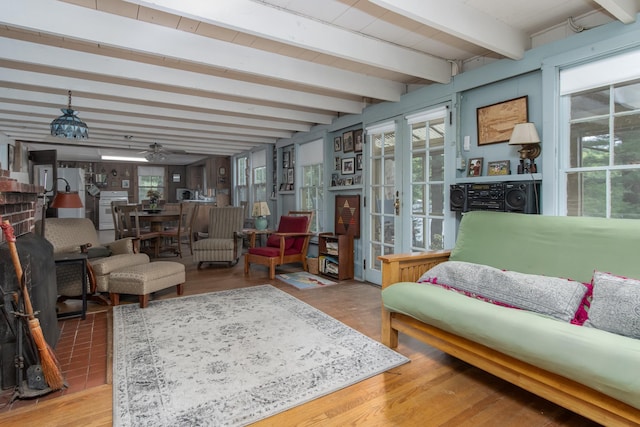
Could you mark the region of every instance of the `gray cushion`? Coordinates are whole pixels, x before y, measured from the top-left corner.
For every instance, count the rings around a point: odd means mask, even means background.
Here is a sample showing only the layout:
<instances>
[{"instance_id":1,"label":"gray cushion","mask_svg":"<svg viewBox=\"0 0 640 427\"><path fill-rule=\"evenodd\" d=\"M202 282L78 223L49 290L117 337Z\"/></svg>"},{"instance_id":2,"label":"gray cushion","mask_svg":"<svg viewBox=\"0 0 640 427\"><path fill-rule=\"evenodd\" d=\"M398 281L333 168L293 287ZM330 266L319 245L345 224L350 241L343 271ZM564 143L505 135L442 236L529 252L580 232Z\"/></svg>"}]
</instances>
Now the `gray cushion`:
<instances>
[{"instance_id":1,"label":"gray cushion","mask_svg":"<svg viewBox=\"0 0 640 427\"><path fill-rule=\"evenodd\" d=\"M640 280L626 278L596 271L593 278L593 297L589 313L589 319L585 322L585 326L593 327L614 333L640 339Z\"/></svg>"},{"instance_id":2,"label":"gray cushion","mask_svg":"<svg viewBox=\"0 0 640 427\"><path fill-rule=\"evenodd\" d=\"M560 278L535 275L509 271L505 271L484 265L457 261L449 261L437 265L422 276L419 282L427 282L452 288L461 291L467 295L490 302L531 311L550 316L568 322L574 319L588 288L582 283Z\"/></svg>"}]
</instances>

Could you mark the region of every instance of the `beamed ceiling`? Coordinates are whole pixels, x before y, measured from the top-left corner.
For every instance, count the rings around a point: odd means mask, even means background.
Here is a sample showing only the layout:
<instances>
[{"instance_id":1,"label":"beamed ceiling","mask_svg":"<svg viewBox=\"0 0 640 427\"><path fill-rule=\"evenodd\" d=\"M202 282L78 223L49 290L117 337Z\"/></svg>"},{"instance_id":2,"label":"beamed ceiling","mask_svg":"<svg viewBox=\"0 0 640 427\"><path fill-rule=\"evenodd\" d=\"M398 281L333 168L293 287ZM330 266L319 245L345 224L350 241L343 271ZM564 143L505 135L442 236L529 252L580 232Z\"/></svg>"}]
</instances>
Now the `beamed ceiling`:
<instances>
[{"instance_id":1,"label":"beamed ceiling","mask_svg":"<svg viewBox=\"0 0 640 427\"><path fill-rule=\"evenodd\" d=\"M398 101L403 94L429 84L449 82L453 75L470 69L476 64L506 58L516 61L539 40L548 41L615 20L633 23L639 10L639 0L200 0L18 0L0 0L0 131L12 139L28 142L30 149L42 149L54 143L60 159L94 161L102 154L135 155L157 142L169 150L188 154L170 156L168 163L189 163L203 156L235 154L310 130L316 124L329 124L339 116L360 113L367 105L387 101ZM50 137L49 124L67 104L67 91L72 90L72 107L89 127L91 137L84 142Z\"/></svg>"}]
</instances>

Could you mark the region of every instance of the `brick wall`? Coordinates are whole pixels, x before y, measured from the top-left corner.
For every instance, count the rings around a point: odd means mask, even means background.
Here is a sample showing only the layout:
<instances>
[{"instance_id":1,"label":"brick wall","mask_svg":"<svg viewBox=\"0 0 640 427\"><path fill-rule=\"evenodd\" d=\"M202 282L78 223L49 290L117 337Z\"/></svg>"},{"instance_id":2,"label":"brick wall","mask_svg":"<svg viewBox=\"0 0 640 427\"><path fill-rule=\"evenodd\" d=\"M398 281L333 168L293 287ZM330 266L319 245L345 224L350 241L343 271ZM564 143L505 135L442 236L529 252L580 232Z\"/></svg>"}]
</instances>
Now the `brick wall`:
<instances>
[{"instance_id":1,"label":"brick wall","mask_svg":"<svg viewBox=\"0 0 640 427\"><path fill-rule=\"evenodd\" d=\"M16 237L34 231L35 227L35 221L39 216L38 212L41 212L38 202L38 194L42 193L44 189L38 185L21 183L9 177L9 171L0 169L0 215L3 221L8 220L13 227ZM4 235L0 235L0 242L4 242Z\"/></svg>"}]
</instances>

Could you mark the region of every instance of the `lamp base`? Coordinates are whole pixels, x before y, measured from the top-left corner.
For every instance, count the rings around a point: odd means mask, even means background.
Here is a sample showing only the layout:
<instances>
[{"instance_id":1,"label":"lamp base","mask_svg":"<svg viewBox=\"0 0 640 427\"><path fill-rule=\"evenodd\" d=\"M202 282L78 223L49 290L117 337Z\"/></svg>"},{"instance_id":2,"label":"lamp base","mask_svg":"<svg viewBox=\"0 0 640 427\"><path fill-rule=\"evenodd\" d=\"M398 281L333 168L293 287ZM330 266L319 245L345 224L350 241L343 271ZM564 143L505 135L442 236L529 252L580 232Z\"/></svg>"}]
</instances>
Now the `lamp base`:
<instances>
[{"instance_id":1,"label":"lamp base","mask_svg":"<svg viewBox=\"0 0 640 427\"><path fill-rule=\"evenodd\" d=\"M266 217L262 216L254 218L256 219L254 225L257 230L265 230L267 227L267 221Z\"/></svg>"}]
</instances>

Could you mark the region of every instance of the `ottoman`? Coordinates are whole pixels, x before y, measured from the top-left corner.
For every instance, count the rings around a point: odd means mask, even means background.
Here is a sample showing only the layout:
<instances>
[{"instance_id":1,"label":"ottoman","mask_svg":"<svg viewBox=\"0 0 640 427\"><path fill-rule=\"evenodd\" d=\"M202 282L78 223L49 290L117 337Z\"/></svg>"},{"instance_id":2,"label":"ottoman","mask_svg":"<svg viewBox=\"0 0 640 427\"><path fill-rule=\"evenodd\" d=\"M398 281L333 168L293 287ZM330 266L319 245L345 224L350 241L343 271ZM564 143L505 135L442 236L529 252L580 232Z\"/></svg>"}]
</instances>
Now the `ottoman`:
<instances>
[{"instance_id":1,"label":"ottoman","mask_svg":"<svg viewBox=\"0 0 640 427\"><path fill-rule=\"evenodd\" d=\"M109 287L110 299L114 305L119 305L119 294L126 294L139 295L140 308L145 308L148 304L150 293L158 291L173 286L177 286L177 295L183 295L183 285L185 281L185 266L179 262L161 261L158 261L150 263L126 267L110 272Z\"/></svg>"}]
</instances>

